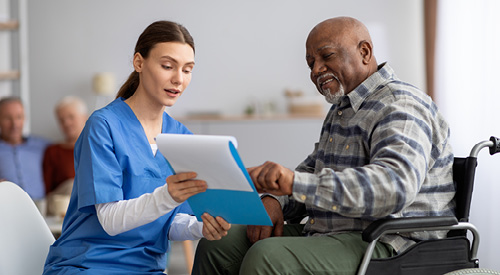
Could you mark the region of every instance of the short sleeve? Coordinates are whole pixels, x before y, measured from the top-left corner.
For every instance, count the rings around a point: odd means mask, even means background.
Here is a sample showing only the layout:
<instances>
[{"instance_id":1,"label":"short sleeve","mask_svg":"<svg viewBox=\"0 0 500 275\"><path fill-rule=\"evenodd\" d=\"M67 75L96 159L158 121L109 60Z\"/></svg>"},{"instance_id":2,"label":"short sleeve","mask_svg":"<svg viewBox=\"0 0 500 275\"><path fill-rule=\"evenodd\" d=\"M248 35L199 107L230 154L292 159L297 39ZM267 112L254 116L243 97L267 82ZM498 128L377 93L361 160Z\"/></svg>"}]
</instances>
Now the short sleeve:
<instances>
[{"instance_id":1,"label":"short sleeve","mask_svg":"<svg viewBox=\"0 0 500 275\"><path fill-rule=\"evenodd\" d=\"M104 117L96 116L92 116L88 121L75 147L75 167L76 171L75 184L77 184L78 199L78 209L83 210L88 206L92 206L96 204L115 201L123 199L122 184L122 170L115 154L113 141L109 124Z\"/></svg>"}]
</instances>

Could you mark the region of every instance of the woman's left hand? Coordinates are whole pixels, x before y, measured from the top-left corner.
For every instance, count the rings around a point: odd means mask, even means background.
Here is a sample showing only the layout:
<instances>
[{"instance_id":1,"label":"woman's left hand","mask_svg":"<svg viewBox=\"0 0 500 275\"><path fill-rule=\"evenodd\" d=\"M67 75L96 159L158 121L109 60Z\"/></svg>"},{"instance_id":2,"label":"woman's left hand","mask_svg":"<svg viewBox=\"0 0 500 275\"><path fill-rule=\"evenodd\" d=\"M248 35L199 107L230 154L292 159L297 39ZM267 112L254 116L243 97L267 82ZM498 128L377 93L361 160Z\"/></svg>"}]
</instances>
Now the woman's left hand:
<instances>
[{"instance_id":1,"label":"woman's left hand","mask_svg":"<svg viewBox=\"0 0 500 275\"><path fill-rule=\"evenodd\" d=\"M203 227L202 232L204 237L208 240L219 240L223 237L227 235L228 231L231 227L232 226L221 217L215 217L215 218L207 213L204 213L201 218L202 218L203 222Z\"/></svg>"},{"instance_id":2,"label":"woman's left hand","mask_svg":"<svg viewBox=\"0 0 500 275\"><path fill-rule=\"evenodd\" d=\"M173 199L177 202L181 203L190 197L197 194L201 192L205 192L207 188L207 185L205 181L195 179L197 175L195 172L185 172L169 176L166 180L168 187L168 191Z\"/></svg>"}]
</instances>

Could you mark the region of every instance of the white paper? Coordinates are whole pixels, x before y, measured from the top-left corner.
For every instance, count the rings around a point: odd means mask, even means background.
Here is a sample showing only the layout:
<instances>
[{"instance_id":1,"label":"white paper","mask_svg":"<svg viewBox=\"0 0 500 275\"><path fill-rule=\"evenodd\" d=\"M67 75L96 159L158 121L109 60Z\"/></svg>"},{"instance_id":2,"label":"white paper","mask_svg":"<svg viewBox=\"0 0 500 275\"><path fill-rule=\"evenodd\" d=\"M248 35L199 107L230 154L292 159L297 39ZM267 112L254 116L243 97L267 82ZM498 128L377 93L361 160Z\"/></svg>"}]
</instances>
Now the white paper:
<instances>
[{"instance_id":1,"label":"white paper","mask_svg":"<svg viewBox=\"0 0 500 275\"><path fill-rule=\"evenodd\" d=\"M197 172L197 179L206 181L209 189L220 189L252 192L253 190L244 173L239 167L230 150L229 143L233 143L234 147L237 148L237 143L236 138L229 136L205 135L164 134L159 134L156 138L156 142L160 151L170 164L176 173L187 172Z\"/></svg>"}]
</instances>

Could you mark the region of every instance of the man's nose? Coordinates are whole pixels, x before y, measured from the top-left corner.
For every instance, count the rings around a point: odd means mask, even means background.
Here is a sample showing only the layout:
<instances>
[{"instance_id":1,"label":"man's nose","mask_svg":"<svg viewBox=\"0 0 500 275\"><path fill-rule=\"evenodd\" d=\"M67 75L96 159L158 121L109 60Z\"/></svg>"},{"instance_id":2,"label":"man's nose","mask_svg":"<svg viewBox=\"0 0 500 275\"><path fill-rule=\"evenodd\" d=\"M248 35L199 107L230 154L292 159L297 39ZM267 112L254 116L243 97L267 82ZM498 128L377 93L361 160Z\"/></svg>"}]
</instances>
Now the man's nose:
<instances>
[{"instance_id":1,"label":"man's nose","mask_svg":"<svg viewBox=\"0 0 500 275\"><path fill-rule=\"evenodd\" d=\"M315 63L312 69L313 76L316 77L317 77L323 74L327 70L325 65L323 64L325 63L318 62L316 63Z\"/></svg>"}]
</instances>

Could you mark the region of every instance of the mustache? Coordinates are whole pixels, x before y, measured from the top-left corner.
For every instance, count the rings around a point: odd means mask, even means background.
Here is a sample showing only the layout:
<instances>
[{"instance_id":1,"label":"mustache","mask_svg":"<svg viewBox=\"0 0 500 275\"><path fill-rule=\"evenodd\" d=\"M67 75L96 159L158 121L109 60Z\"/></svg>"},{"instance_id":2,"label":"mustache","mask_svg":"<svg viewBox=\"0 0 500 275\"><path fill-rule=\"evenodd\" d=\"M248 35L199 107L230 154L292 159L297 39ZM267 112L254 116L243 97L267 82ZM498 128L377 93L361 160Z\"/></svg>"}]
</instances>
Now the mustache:
<instances>
[{"instance_id":1,"label":"mustache","mask_svg":"<svg viewBox=\"0 0 500 275\"><path fill-rule=\"evenodd\" d=\"M324 79L328 77L332 77L336 80L339 81L339 78L335 75L332 73L327 73L323 74L317 77L319 78L316 78L316 84L320 85L320 84L323 80Z\"/></svg>"},{"instance_id":2,"label":"mustache","mask_svg":"<svg viewBox=\"0 0 500 275\"><path fill-rule=\"evenodd\" d=\"M321 93L323 94L324 91L323 90L321 86L321 84L325 78L330 78L330 77L334 79L339 83L340 83L340 81L338 77L332 73L329 73L331 72L320 75L316 80L316 84Z\"/></svg>"},{"instance_id":3,"label":"mustache","mask_svg":"<svg viewBox=\"0 0 500 275\"><path fill-rule=\"evenodd\" d=\"M332 77L338 82L340 82L338 77L332 73L327 73L320 75L316 80L317 87L318 85L319 87L321 83L325 78Z\"/></svg>"}]
</instances>

